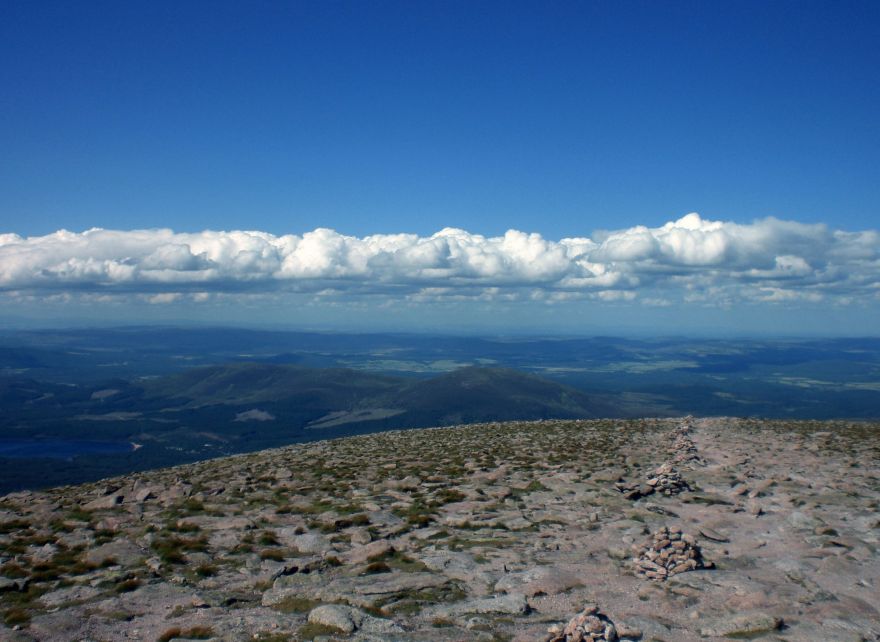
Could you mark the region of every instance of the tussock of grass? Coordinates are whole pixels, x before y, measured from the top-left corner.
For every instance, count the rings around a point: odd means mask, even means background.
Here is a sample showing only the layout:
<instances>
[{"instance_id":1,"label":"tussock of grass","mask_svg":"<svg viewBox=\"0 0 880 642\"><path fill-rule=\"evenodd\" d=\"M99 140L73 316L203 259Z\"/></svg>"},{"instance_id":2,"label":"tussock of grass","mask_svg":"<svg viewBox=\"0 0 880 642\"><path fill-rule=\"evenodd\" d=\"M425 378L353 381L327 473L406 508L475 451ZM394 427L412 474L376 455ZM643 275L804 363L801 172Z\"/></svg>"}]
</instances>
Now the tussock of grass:
<instances>
[{"instance_id":1,"label":"tussock of grass","mask_svg":"<svg viewBox=\"0 0 880 642\"><path fill-rule=\"evenodd\" d=\"M337 628L313 623L308 623L300 628L297 634L297 638L303 640L312 640L320 636L330 636L337 635L341 632Z\"/></svg>"},{"instance_id":2,"label":"tussock of grass","mask_svg":"<svg viewBox=\"0 0 880 642\"><path fill-rule=\"evenodd\" d=\"M30 524L27 520L16 519L0 524L0 534L10 534L16 532L30 529Z\"/></svg>"},{"instance_id":3,"label":"tussock of grass","mask_svg":"<svg viewBox=\"0 0 880 642\"><path fill-rule=\"evenodd\" d=\"M11 608L4 613L4 623L8 626L22 625L27 623L30 621L31 617L30 613L24 609L20 608Z\"/></svg>"},{"instance_id":4,"label":"tussock of grass","mask_svg":"<svg viewBox=\"0 0 880 642\"><path fill-rule=\"evenodd\" d=\"M117 584L114 589L116 593L122 593L131 592L137 589L141 586L141 581L135 578L131 578L123 581Z\"/></svg>"},{"instance_id":5,"label":"tussock of grass","mask_svg":"<svg viewBox=\"0 0 880 642\"><path fill-rule=\"evenodd\" d=\"M162 561L169 564L181 564L185 563L185 552L205 552L207 549L207 540L205 537L193 538L181 538L174 536L168 536L157 539L153 543L152 548L159 556Z\"/></svg>"},{"instance_id":6,"label":"tussock of grass","mask_svg":"<svg viewBox=\"0 0 880 642\"><path fill-rule=\"evenodd\" d=\"M157 642L169 642L175 639L209 639L214 636L214 632L212 628L208 626L197 626L187 629L182 629L179 627L173 627L168 629L157 638Z\"/></svg>"},{"instance_id":7,"label":"tussock of grass","mask_svg":"<svg viewBox=\"0 0 880 642\"><path fill-rule=\"evenodd\" d=\"M257 541L260 545L267 546L276 546L281 545L277 538L274 534L268 531L263 531L260 535Z\"/></svg>"},{"instance_id":8,"label":"tussock of grass","mask_svg":"<svg viewBox=\"0 0 880 642\"><path fill-rule=\"evenodd\" d=\"M289 597L271 606L273 610L283 613L307 613L322 603L319 601L301 597Z\"/></svg>"},{"instance_id":9,"label":"tussock of grass","mask_svg":"<svg viewBox=\"0 0 880 642\"><path fill-rule=\"evenodd\" d=\"M276 549L263 549L259 555L261 560L270 560L280 562L282 562L285 558L283 551Z\"/></svg>"}]
</instances>

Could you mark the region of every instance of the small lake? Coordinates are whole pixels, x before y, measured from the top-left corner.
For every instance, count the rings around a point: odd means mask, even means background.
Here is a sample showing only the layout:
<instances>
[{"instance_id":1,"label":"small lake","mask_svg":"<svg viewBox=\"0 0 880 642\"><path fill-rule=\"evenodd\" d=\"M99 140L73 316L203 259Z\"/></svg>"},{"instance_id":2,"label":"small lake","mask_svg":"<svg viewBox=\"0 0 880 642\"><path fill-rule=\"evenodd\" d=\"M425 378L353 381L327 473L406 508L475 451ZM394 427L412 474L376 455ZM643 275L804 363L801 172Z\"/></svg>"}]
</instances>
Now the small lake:
<instances>
[{"instance_id":1,"label":"small lake","mask_svg":"<svg viewBox=\"0 0 880 642\"><path fill-rule=\"evenodd\" d=\"M134 448L133 444L129 442L95 441L87 440L70 440L50 439L46 440L26 439L0 439L0 458L47 458L68 460L80 455L111 455L132 452Z\"/></svg>"}]
</instances>

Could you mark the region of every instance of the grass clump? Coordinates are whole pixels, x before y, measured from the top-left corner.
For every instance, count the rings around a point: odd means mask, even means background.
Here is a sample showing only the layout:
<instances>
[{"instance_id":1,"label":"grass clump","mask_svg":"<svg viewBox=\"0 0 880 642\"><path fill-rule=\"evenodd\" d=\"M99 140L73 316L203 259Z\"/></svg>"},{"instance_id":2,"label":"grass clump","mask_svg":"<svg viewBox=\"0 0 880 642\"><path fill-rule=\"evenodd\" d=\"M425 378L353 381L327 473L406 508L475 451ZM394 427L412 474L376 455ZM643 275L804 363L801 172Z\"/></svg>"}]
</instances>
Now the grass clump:
<instances>
[{"instance_id":1,"label":"grass clump","mask_svg":"<svg viewBox=\"0 0 880 642\"><path fill-rule=\"evenodd\" d=\"M320 601L308 599L303 597L291 596L273 605L271 608L276 611L283 613L308 613L314 608L320 605Z\"/></svg>"},{"instance_id":2,"label":"grass clump","mask_svg":"<svg viewBox=\"0 0 880 642\"><path fill-rule=\"evenodd\" d=\"M203 512L205 508L203 503L196 499L191 498L187 499L180 508L190 513L199 513Z\"/></svg>"},{"instance_id":3,"label":"grass clump","mask_svg":"<svg viewBox=\"0 0 880 642\"><path fill-rule=\"evenodd\" d=\"M131 578L123 581L117 584L114 589L116 593L120 594L134 591L141 586L141 581L135 578Z\"/></svg>"},{"instance_id":4,"label":"grass clump","mask_svg":"<svg viewBox=\"0 0 880 642\"><path fill-rule=\"evenodd\" d=\"M385 559L386 564L392 569L398 570L404 572L424 572L430 570L422 562L414 559L400 552L395 552Z\"/></svg>"},{"instance_id":5,"label":"grass clump","mask_svg":"<svg viewBox=\"0 0 880 642\"><path fill-rule=\"evenodd\" d=\"M360 513L358 514L352 515L349 521L351 522L351 526L366 526L371 523L369 518L366 514Z\"/></svg>"},{"instance_id":6,"label":"grass clump","mask_svg":"<svg viewBox=\"0 0 880 642\"><path fill-rule=\"evenodd\" d=\"M433 508L420 501L416 501L408 507L404 509L399 508L391 511L397 516L405 520L410 526L420 528L424 527L434 521L435 515Z\"/></svg>"},{"instance_id":7,"label":"grass clump","mask_svg":"<svg viewBox=\"0 0 880 642\"><path fill-rule=\"evenodd\" d=\"M445 488L434 494L434 500L442 505L463 501L466 497L466 495L457 489Z\"/></svg>"},{"instance_id":8,"label":"grass clump","mask_svg":"<svg viewBox=\"0 0 880 642\"><path fill-rule=\"evenodd\" d=\"M8 626L22 625L28 623L31 618L30 614L27 610L20 608L11 608L4 613L4 623Z\"/></svg>"},{"instance_id":9,"label":"grass clump","mask_svg":"<svg viewBox=\"0 0 880 642\"><path fill-rule=\"evenodd\" d=\"M18 579L28 577L29 573L21 566L15 562L8 562L0 567L0 575L13 579Z\"/></svg>"},{"instance_id":10,"label":"grass clump","mask_svg":"<svg viewBox=\"0 0 880 642\"><path fill-rule=\"evenodd\" d=\"M80 507L75 507L67 512L66 519L71 521L80 522L90 522L92 518L91 512L87 511Z\"/></svg>"},{"instance_id":11,"label":"grass clump","mask_svg":"<svg viewBox=\"0 0 880 642\"><path fill-rule=\"evenodd\" d=\"M19 519L14 519L0 524L0 534L10 534L16 531L27 530L31 528L30 522Z\"/></svg>"},{"instance_id":12,"label":"grass clump","mask_svg":"<svg viewBox=\"0 0 880 642\"><path fill-rule=\"evenodd\" d=\"M63 569L49 562L44 562L33 565L30 577L32 582L50 582L58 579L62 576Z\"/></svg>"},{"instance_id":13,"label":"grass clump","mask_svg":"<svg viewBox=\"0 0 880 642\"><path fill-rule=\"evenodd\" d=\"M208 626L197 626L187 629L182 629L179 627L173 627L168 629L157 638L157 642L169 642L174 639L209 639L214 636L214 632L212 628Z\"/></svg>"},{"instance_id":14,"label":"grass clump","mask_svg":"<svg viewBox=\"0 0 880 642\"><path fill-rule=\"evenodd\" d=\"M157 539L151 546L163 562L170 564L181 564L185 563L185 552L205 552L207 549L207 540L204 536L196 538L182 538L174 536L167 536Z\"/></svg>"},{"instance_id":15,"label":"grass clump","mask_svg":"<svg viewBox=\"0 0 880 642\"><path fill-rule=\"evenodd\" d=\"M261 560L270 560L274 561L281 562L285 559L285 555L281 550L275 549L263 549L259 555Z\"/></svg>"},{"instance_id":16,"label":"grass clump","mask_svg":"<svg viewBox=\"0 0 880 642\"><path fill-rule=\"evenodd\" d=\"M370 575L375 574L386 573L391 572L391 568L386 562L380 561L376 561L368 564L360 574L361 575Z\"/></svg>"},{"instance_id":17,"label":"grass clump","mask_svg":"<svg viewBox=\"0 0 880 642\"><path fill-rule=\"evenodd\" d=\"M299 629L297 636L298 639L307 640L312 640L317 637L322 636L330 636L339 634L340 630L334 627L330 627L325 625L310 623L308 623Z\"/></svg>"},{"instance_id":18,"label":"grass clump","mask_svg":"<svg viewBox=\"0 0 880 642\"><path fill-rule=\"evenodd\" d=\"M339 532L348 528L359 526L367 526L371 523L367 515L361 513L347 517L343 517L336 519L331 522L312 522L313 527L317 528L324 533L330 533Z\"/></svg>"},{"instance_id":19,"label":"grass clump","mask_svg":"<svg viewBox=\"0 0 880 642\"><path fill-rule=\"evenodd\" d=\"M216 565L210 564L200 564L195 570L196 575L203 578L211 577L217 574L219 569Z\"/></svg>"},{"instance_id":20,"label":"grass clump","mask_svg":"<svg viewBox=\"0 0 880 642\"><path fill-rule=\"evenodd\" d=\"M326 501L316 501L307 505L299 505L291 508L296 512L305 515L315 515L323 513L333 509L333 503Z\"/></svg>"},{"instance_id":21,"label":"grass clump","mask_svg":"<svg viewBox=\"0 0 880 642\"><path fill-rule=\"evenodd\" d=\"M73 533L73 527L62 519L57 519L49 522L49 527L53 533Z\"/></svg>"},{"instance_id":22,"label":"grass clump","mask_svg":"<svg viewBox=\"0 0 880 642\"><path fill-rule=\"evenodd\" d=\"M167 530L178 533L194 533L200 531L200 527L195 523L183 521L178 521L168 525Z\"/></svg>"},{"instance_id":23,"label":"grass clump","mask_svg":"<svg viewBox=\"0 0 880 642\"><path fill-rule=\"evenodd\" d=\"M257 541L260 545L267 546L279 546L280 543L275 534L269 531L263 531L260 535Z\"/></svg>"}]
</instances>

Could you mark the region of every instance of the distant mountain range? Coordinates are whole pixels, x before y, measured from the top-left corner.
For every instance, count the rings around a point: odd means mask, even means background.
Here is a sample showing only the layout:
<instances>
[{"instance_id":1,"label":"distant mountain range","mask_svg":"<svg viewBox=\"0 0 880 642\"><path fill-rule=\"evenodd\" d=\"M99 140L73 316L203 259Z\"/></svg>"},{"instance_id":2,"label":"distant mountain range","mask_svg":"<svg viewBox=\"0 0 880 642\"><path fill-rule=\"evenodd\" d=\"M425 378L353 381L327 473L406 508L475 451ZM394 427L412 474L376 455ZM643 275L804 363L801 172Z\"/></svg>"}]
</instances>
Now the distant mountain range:
<instances>
[{"instance_id":1,"label":"distant mountain range","mask_svg":"<svg viewBox=\"0 0 880 642\"><path fill-rule=\"evenodd\" d=\"M578 337L476 337L403 334L367 334L146 326L140 327L28 330L0 329L0 490L81 481L98 477L292 443L387 429L520 419L718 415L800 419L880 419L880 339L725 339Z\"/></svg>"},{"instance_id":2,"label":"distant mountain range","mask_svg":"<svg viewBox=\"0 0 880 642\"><path fill-rule=\"evenodd\" d=\"M238 363L194 368L181 373L131 382L119 380L100 386L74 387L25 379L4 379L0 385L4 414L0 422L4 438L22 440L98 440L138 443L138 451L123 456L115 455L103 463L110 473L121 467L150 467L303 441L393 428L433 426L493 421L580 418L592 418L618 414L606 400L540 377L504 368L468 367L427 379L398 377L340 368L319 368L259 363ZM55 481L80 481L70 470ZM79 454L76 460L87 459L100 463L101 457ZM15 487L7 482L0 489ZM57 465L49 476L57 476Z\"/></svg>"},{"instance_id":3,"label":"distant mountain range","mask_svg":"<svg viewBox=\"0 0 880 642\"><path fill-rule=\"evenodd\" d=\"M467 367L427 379L393 376L343 368L318 368L260 363L238 363L194 368L181 373L132 381L120 380L79 388L27 379L5 380L0 390L7 412L7 435L23 432L33 434L39 423L39 434L77 435L79 425L94 435L94 423L108 428L97 428L104 438L161 440L170 430L178 441L188 432L213 432L228 442L246 438L253 441L252 424L258 424L263 438L274 443L274 435L290 436L309 430L348 426L345 432L360 431L358 424L375 424L369 428L410 427L515 419L589 418L619 414L615 408L600 398L547 379L507 368ZM10 425L9 418L16 408L29 420ZM63 430L58 431L60 420L68 420Z\"/></svg>"}]
</instances>

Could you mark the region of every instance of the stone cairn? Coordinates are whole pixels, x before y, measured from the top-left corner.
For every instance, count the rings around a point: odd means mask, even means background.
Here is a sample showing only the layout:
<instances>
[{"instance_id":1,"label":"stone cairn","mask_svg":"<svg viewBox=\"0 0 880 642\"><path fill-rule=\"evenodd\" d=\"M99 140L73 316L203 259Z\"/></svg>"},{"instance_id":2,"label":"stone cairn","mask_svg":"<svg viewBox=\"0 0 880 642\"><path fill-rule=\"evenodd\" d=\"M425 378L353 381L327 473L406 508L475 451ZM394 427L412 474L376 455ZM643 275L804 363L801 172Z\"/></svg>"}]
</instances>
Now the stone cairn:
<instances>
[{"instance_id":1,"label":"stone cairn","mask_svg":"<svg viewBox=\"0 0 880 642\"><path fill-rule=\"evenodd\" d=\"M551 626L548 630L548 635L544 637L544 642L583 642L601 640L612 642L618 640L617 630L613 622L606 616L600 612L597 606L590 605L572 619L563 627L559 624Z\"/></svg>"},{"instance_id":2,"label":"stone cairn","mask_svg":"<svg viewBox=\"0 0 880 642\"><path fill-rule=\"evenodd\" d=\"M685 464L690 463L701 464L703 463L697 452L697 448L690 436L690 424L684 423L672 432L673 442L670 448L673 464Z\"/></svg>"},{"instance_id":3,"label":"stone cairn","mask_svg":"<svg viewBox=\"0 0 880 642\"><path fill-rule=\"evenodd\" d=\"M656 469L653 474L649 475L646 482L641 484L635 483L619 482L615 484L616 489L625 495L626 499L634 500L657 493L667 496L671 496L692 489L688 483L671 463L665 463Z\"/></svg>"},{"instance_id":4,"label":"stone cairn","mask_svg":"<svg viewBox=\"0 0 880 642\"><path fill-rule=\"evenodd\" d=\"M668 496L672 496L692 489L687 481L683 479L678 470L670 463L666 463L655 469L654 476L647 479L647 485L653 488L654 492Z\"/></svg>"},{"instance_id":5,"label":"stone cairn","mask_svg":"<svg viewBox=\"0 0 880 642\"><path fill-rule=\"evenodd\" d=\"M682 533L679 527L668 527L664 526L653 534L643 545L634 547L635 556L633 562L636 574L652 580L661 581L677 574L702 568L711 568L713 564L704 562L700 549L694 537Z\"/></svg>"}]
</instances>

